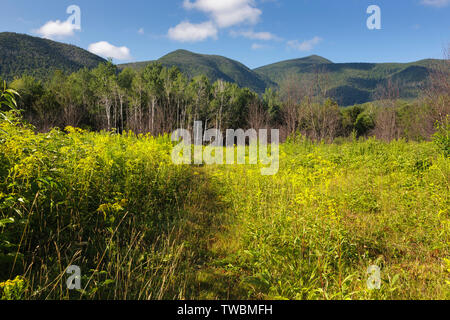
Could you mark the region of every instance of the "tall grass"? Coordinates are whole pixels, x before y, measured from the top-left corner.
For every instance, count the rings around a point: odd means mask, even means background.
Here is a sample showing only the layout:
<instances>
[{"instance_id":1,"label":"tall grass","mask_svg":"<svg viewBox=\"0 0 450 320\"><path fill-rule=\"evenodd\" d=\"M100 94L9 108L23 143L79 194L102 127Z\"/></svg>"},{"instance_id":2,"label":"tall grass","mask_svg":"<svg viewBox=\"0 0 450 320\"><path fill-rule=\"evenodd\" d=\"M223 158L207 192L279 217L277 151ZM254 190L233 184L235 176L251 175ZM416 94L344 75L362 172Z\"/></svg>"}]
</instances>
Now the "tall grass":
<instances>
[{"instance_id":1,"label":"tall grass","mask_svg":"<svg viewBox=\"0 0 450 320\"><path fill-rule=\"evenodd\" d=\"M168 137L153 138L148 136L137 136L131 133L120 136L104 133L90 133L69 127L66 133L55 130L47 134L37 134L22 124L3 122L0 128L0 218L2 222L0 238L0 282L20 276L25 279L27 286L20 298L29 299L99 298L104 299L168 299L185 298L189 293L189 279L192 275L191 267L202 255L203 237L207 235L206 226L214 228L200 210L193 211L188 203L198 201L198 194L204 195L203 204L214 200L213 188L208 188L202 176L194 174L189 167L172 165L170 154L172 145ZM83 291L68 291L65 283L67 276L65 272L69 265L81 266Z\"/></svg>"},{"instance_id":2,"label":"tall grass","mask_svg":"<svg viewBox=\"0 0 450 320\"><path fill-rule=\"evenodd\" d=\"M227 182L224 192L231 209L229 214L235 218L229 229L215 245L214 250L222 259L216 268L229 272L238 278L237 283L250 299L449 299L450 295L448 262L450 241L449 198L449 160L434 144L399 141L388 144L373 139L334 144L313 144L301 138L300 141L287 143L281 147L280 173L272 177L261 176L257 167L219 167L209 169L210 173ZM381 290L368 290L368 268L371 264L381 268L382 282Z\"/></svg>"},{"instance_id":3,"label":"tall grass","mask_svg":"<svg viewBox=\"0 0 450 320\"><path fill-rule=\"evenodd\" d=\"M6 299L202 299L430 299L449 298L449 158L437 144L400 141L385 143L373 139L329 144L313 143L300 137L281 146L280 171L276 176L261 176L260 166L175 166L171 161L172 144L167 136L157 138L129 133L120 135L87 132L73 128L40 135L11 115L8 120L0 122L0 296ZM82 289L69 291L66 286L67 268L71 265L80 266L82 273ZM380 291L367 288L368 268L371 264L381 267L382 285Z\"/></svg>"}]
</instances>

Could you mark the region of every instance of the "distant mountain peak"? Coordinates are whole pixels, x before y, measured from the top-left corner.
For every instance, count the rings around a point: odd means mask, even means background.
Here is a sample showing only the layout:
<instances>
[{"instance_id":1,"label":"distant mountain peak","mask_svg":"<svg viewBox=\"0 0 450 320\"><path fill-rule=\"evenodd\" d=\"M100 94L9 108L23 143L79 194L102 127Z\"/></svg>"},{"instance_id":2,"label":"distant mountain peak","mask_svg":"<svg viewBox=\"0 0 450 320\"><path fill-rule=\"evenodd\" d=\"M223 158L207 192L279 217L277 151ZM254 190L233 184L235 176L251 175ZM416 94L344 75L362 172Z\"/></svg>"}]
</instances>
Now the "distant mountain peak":
<instances>
[{"instance_id":1,"label":"distant mountain peak","mask_svg":"<svg viewBox=\"0 0 450 320\"><path fill-rule=\"evenodd\" d=\"M96 68L99 63L107 61L106 60L83 49L72 45L23 34L8 32L0 33L0 76L7 80L11 80L15 77L19 77L25 74L31 75L41 79L50 76L52 70L60 70L68 72L75 72L85 67L90 68Z\"/></svg>"},{"instance_id":2,"label":"distant mountain peak","mask_svg":"<svg viewBox=\"0 0 450 320\"><path fill-rule=\"evenodd\" d=\"M333 62L321 56L316 55L312 55L302 58L298 59L317 63L323 63L327 64L329 63L333 63Z\"/></svg>"},{"instance_id":3,"label":"distant mountain peak","mask_svg":"<svg viewBox=\"0 0 450 320\"><path fill-rule=\"evenodd\" d=\"M169 67L176 66L184 73L190 77L194 77L200 75L205 75L213 82L220 79L229 82L235 83L242 87L247 87L259 93L263 93L266 87L276 86L271 81L265 79L246 66L239 62L223 56L217 55L203 54L191 52L183 49L179 49L165 55L156 61L160 63L164 66ZM121 65L120 68L129 67L139 69L145 67L146 65L155 61L148 61L146 62L134 63Z\"/></svg>"},{"instance_id":4,"label":"distant mountain peak","mask_svg":"<svg viewBox=\"0 0 450 320\"><path fill-rule=\"evenodd\" d=\"M198 55L200 54L196 53L183 49L178 49L174 51L168 53L162 57L160 58L163 58L167 56L178 55L191 55L193 56Z\"/></svg>"},{"instance_id":5,"label":"distant mountain peak","mask_svg":"<svg viewBox=\"0 0 450 320\"><path fill-rule=\"evenodd\" d=\"M256 70L269 67L272 66L277 66L281 64L286 65L292 65L290 66L302 64L300 65L308 64L308 65L329 64L333 64L333 62L323 57L316 55L310 55L310 56L299 58L292 59L274 63L255 69Z\"/></svg>"}]
</instances>

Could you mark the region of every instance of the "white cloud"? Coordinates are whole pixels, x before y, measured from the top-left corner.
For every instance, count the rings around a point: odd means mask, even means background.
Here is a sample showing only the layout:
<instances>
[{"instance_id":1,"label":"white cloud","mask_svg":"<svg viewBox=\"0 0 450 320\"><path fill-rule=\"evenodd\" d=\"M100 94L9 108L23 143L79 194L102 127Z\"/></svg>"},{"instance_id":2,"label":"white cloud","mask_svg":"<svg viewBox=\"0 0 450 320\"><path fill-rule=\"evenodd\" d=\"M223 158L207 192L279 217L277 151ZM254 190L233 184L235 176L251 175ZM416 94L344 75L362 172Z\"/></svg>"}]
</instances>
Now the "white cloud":
<instances>
[{"instance_id":1,"label":"white cloud","mask_svg":"<svg viewBox=\"0 0 450 320\"><path fill-rule=\"evenodd\" d=\"M255 43L253 43L251 47L254 50L258 50L267 48L267 46L263 44Z\"/></svg>"},{"instance_id":2,"label":"white cloud","mask_svg":"<svg viewBox=\"0 0 450 320\"><path fill-rule=\"evenodd\" d=\"M212 19L218 27L223 28L243 23L257 24L257 23L262 12L260 9L256 8L254 0L195 0L192 2L189 0L184 0L184 7L187 9L195 9L206 13L210 15Z\"/></svg>"},{"instance_id":3,"label":"white cloud","mask_svg":"<svg viewBox=\"0 0 450 320\"><path fill-rule=\"evenodd\" d=\"M210 21L198 24L193 24L187 21L185 21L172 28L169 28L168 35L170 39L182 42L196 42L203 41L209 38L217 39L218 28Z\"/></svg>"},{"instance_id":4,"label":"white cloud","mask_svg":"<svg viewBox=\"0 0 450 320\"><path fill-rule=\"evenodd\" d=\"M144 28L140 28L138 31L138 34L144 35L145 33L145 32Z\"/></svg>"},{"instance_id":5,"label":"white cloud","mask_svg":"<svg viewBox=\"0 0 450 320\"><path fill-rule=\"evenodd\" d=\"M450 4L450 0L422 0L422 4L427 6L440 7L444 7Z\"/></svg>"},{"instance_id":6,"label":"white cloud","mask_svg":"<svg viewBox=\"0 0 450 320\"><path fill-rule=\"evenodd\" d=\"M273 34L269 32L264 32L244 31L238 32L234 31L230 31L230 35L237 37L237 36L241 36L250 39L254 40L267 41L276 40L280 40L280 38Z\"/></svg>"},{"instance_id":7,"label":"white cloud","mask_svg":"<svg viewBox=\"0 0 450 320\"><path fill-rule=\"evenodd\" d=\"M66 37L73 36L74 32L77 28L75 25L68 21L61 22L59 19L55 21L49 21L40 28L34 32L40 35L45 38L52 39L58 39Z\"/></svg>"},{"instance_id":8,"label":"white cloud","mask_svg":"<svg viewBox=\"0 0 450 320\"><path fill-rule=\"evenodd\" d=\"M288 41L287 44L290 47L297 50L302 51L309 51L313 50L315 46L322 42L323 39L317 36L312 39L304 41L301 43L297 40Z\"/></svg>"},{"instance_id":9,"label":"white cloud","mask_svg":"<svg viewBox=\"0 0 450 320\"><path fill-rule=\"evenodd\" d=\"M99 41L101 42L94 43L90 45L89 44L88 51L89 51L94 54L109 58L113 58L119 60L129 60L131 59L130 50L126 47L117 47L105 41Z\"/></svg>"},{"instance_id":10,"label":"white cloud","mask_svg":"<svg viewBox=\"0 0 450 320\"><path fill-rule=\"evenodd\" d=\"M169 29L168 35L171 39L183 42L194 42L203 41L209 38L216 39L220 29L242 24L255 24L259 21L262 11L256 7L255 0L184 0L183 5L186 10L198 10L208 15L209 19L206 23L194 24L187 21L182 22L178 25ZM236 32L235 36L243 36L255 40L275 40L277 37L267 32L256 33L252 31L237 34Z\"/></svg>"}]
</instances>

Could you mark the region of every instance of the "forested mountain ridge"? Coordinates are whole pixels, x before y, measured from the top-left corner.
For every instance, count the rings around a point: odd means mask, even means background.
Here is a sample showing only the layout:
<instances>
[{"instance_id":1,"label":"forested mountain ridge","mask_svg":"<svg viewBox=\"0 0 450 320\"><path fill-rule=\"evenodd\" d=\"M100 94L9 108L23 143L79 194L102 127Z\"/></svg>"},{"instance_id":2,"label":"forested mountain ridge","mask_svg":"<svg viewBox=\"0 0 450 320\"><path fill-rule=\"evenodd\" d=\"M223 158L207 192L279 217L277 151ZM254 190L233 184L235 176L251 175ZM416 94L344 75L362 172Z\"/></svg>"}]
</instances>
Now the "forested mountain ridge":
<instances>
[{"instance_id":1,"label":"forested mountain ridge","mask_svg":"<svg viewBox=\"0 0 450 320\"><path fill-rule=\"evenodd\" d=\"M93 68L97 67L99 63L106 62L104 59L85 50L72 45L66 44L28 35L8 32L0 33L0 77L6 80L11 80L25 74L33 76L37 78L48 78L54 70L60 70L71 73L79 70L85 67L89 68Z\"/></svg>"},{"instance_id":2,"label":"forested mountain ridge","mask_svg":"<svg viewBox=\"0 0 450 320\"><path fill-rule=\"evenodd\" d=\"M435 60L431 59L408 63L334 63L321 57L313 56L307 58L284 61L255 69L254 71L263 77L266 77L280 86L288 75L294 76L301 80L302 79L314 77L318 74L323 74L328 96L334 99L341 105L345 106L377 100L375 96L377 87L386 85L389 80L398 86L400 97L407 99L417 98L419 92L426 84L427 79L434 65L441 63L440 60Z\"/></svg>"},{"instance_id":3,"label":"forested mountain ridge","mask_svg":"<svg viewBox=\"0 0 450 320\"><path fill-rule=\"evenodd\" d=\"M252 70L239 62L222 56L199 54L183 50L178 50L164 56L156 61L166 67L171 67L175 66L189 78L201 75L206 76L212 83L220 79L231 83L235 83L241 87L246 87L260 94L268 88L279 88L288 77L293 78L299 81L308 81L320 74L323 78L327 96L333 98L342 106L346 106L364 103L376 100L376 94L378 86L385 86L391 80L398 88L400 98L411 99L417 98L421 89L425 87L431 69L441 61L431 59L408 63L335 63L322 57L315 55L303 58L278 62ZM92 69L105 60L83 49L70 45L36 37L21 34L4 32L0 34L0 78L7 80L12 80L25 74L33 76L37 79L48 79L55 70L61 70L70 73L77 71L85 67ZM120 64L118 69L124 69L128 67L138 70L155 61Z\"/></svg>"},{"instance_id":4,"label":"forested mountain ridge","mask_svg":"<svg viewBox=\"0 0 450 320\"><path fill-rule=\"evenodd\" d=\"M336 100L340 105L345 106L369 102L375 100L376 89L380 86L385 86L390 80L398 86L400 97L407 99L417 98L420 90L426 85L426 81L434 65L438 64L440 60L429 59L408 63L335 63L325 58L315 55L297 59L283 61L251 70L241 63L220 56L204 55L194 53L184 50L177 50L155 61L142 62L119 65L121 69L128 67L135 69L140 69L153 62L158 62L167 67L175 66L190 77L205 75L213 82L219 79L235 83L242 87L247 87L259 93L268 88L276 88L281 86L287 77L293 76L300 80L307 80L313 78L318 74L325 75L328 96Z\"/></svg>"},{"instance_id":5,"label":"forested mountain ridge","mask_svg":"<svg viewBox=\"0 0 450 320\"><path fill-rule=\"evenodd\" d=\"M263 93L266 88L277 86L273 82L259 75L241 63L237 61L224 57L216 55L209 55L193 53L186 50L178 50L168 54L156 61L167 67L177 66L183 73L192 78L196 76L203 75L207 76L210 81L214 82L219 79L237 84L241 87L247 87L258 93ZM140 69L155 61L142 62L119 65L120 68L130 67L136 69Z\"/></svg>"}]
</instances>

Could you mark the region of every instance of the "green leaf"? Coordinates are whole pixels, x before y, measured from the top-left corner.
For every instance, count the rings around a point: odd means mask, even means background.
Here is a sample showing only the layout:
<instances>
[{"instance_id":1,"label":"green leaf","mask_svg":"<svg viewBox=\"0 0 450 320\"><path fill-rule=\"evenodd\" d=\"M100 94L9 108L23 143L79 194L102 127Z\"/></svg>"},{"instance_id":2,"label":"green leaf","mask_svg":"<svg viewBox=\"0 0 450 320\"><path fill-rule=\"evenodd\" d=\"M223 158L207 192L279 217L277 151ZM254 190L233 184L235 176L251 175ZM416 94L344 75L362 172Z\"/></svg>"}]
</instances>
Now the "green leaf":
<instances>
[{"instance_id":1,"label":"green leaf","mask_svg":"<svg viewBox=\"0 0 450 320\"><path fill-rule=\"evenodd\" d=\"M6 219L0 220L0 227L4 227L8 224L14 223L15 222L14 218L11 217Z\"/></svg>"}]
</instances>

